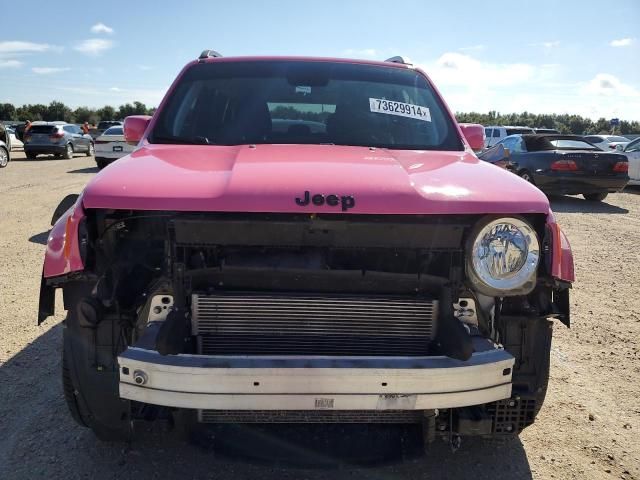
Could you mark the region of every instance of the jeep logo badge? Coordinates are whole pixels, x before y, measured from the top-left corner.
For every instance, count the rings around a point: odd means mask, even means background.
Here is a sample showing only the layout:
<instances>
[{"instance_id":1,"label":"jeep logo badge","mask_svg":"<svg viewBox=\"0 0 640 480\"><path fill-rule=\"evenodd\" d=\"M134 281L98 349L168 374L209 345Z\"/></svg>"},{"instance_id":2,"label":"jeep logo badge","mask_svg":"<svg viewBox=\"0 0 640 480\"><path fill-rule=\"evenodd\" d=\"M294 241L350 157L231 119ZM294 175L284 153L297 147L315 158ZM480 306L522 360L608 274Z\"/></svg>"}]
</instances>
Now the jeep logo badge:
<instances>
[{"instance_id":1,"label":"jeep logo badge","mask_svg":"<svg viewBox=\"0 0 640 480\"><path fill-rule=\"evenodd\" d=\"M333 194L326 195L318 194L311 195L310 191L305 191L303 197L296 197L295 200L296 204L303 207L313 203L313 205L320 206L326 204L333 207L340 205L342 210L345 211L355 206L355 199L352 195L344 196L340 196Z\"/></svg>"}]
</instances>

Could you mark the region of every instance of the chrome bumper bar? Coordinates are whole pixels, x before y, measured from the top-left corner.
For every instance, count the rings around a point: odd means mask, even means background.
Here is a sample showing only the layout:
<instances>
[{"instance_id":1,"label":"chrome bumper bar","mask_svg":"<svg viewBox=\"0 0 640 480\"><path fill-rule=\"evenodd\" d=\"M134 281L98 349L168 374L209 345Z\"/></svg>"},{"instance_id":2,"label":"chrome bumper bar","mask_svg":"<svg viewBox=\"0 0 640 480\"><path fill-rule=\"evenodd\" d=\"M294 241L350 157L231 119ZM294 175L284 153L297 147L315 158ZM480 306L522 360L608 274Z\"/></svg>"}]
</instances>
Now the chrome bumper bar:
<instances>
[{"instance_id":1,"label":"chrome bumper bar","mask_svg":"<svg viewBox=\"0 0 640 480\"><path fill-rule=\"evenodd\" d=\"M419 410L460 407L481 404L510 397L512 371L515 359L507 352L499 349L476 353L466 362L444 357L309 357L279 356L215 356L189 355L161 356L158 352L136 348L129 348L119 356L121 398L151 404L190 409L251 410L306 410L323 409L346 410Z\"/></svg>"}]
</instances>

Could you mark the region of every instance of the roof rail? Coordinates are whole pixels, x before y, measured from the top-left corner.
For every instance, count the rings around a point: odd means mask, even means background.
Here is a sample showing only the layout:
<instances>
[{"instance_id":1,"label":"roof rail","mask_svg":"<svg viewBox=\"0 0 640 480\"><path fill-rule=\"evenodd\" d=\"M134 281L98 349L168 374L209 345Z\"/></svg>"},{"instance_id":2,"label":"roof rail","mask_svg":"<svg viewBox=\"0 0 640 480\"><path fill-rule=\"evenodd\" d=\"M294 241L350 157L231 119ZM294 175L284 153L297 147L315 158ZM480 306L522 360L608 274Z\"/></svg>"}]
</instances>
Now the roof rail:
<instances>
[{"instance_id":1,"label":"roof rail","mask_svg":"<svg viewBox=\"0 0 640 480\"><path fill-rule=\"evenodd\" d=\"M222 55L216 51L208 49L204 50L203 50L199 57L199 60L203 60L209 58L217 58L222 57Z\"/></svg>"},{"instance_id":2,"label":"roof rail","mask_svg":"<svg viewBox=\"0 0 640 480\"><path fill-rule=\"evenodd\" d=\"M402 56L395 56L385 60L385 62L395 63L409 65L413 65L405 60Z\"/></svg>"}]
</instances>

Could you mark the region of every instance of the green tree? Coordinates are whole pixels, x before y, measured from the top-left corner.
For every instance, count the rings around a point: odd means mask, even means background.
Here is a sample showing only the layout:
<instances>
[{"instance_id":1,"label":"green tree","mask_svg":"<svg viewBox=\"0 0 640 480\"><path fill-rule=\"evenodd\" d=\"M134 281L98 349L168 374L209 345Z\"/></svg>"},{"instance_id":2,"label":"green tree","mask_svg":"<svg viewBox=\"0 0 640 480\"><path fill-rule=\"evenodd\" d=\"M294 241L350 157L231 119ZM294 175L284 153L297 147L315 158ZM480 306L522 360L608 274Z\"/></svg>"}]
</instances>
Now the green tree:
<instances>
[{"instance_id":1,"label":"green tree","mask_svg":"<svg viewBox=\"0 0 640 480\"><path fill-rule=\"evenodd\" d=\"M16 109L13 104L9 103L0 104L0 120L7 121L17 120L17 114Z\"/></svg>"},{"instance_id":2,"label":"green tree","mask_svg":"<svg viewBox=\"0 0 640 480\"><path fill-rule=\"evenodd\" d=\"M104 120L106 121L110 120L114 120L116 116L116 112L114 108L110 106L107 105L102 108L97 110L96 113L100 120Z\"/></svg>"},{"instance_id":3,"label":"green tree","mask_svg":"<svg viewBox=\"0 0 640 480\"><path fill-rule=\"evenodd\" d=\"M50 121L62 121L71 122L73 121L73 117L71 109L62 103L57 101L52 101L47 108L43 116L43 120Z\"/></svg>"},{"instance_id":4,"label":"green tree","mask_svg":"<svg viewBox=\"0 0 640 480\"><path fill-rule=\"evenodd\" d=\"M90 122L91 117L95 115L95 111L85 106L77 107L74 112L75 122L78 123Z\"/></svg>"}]
</instances>

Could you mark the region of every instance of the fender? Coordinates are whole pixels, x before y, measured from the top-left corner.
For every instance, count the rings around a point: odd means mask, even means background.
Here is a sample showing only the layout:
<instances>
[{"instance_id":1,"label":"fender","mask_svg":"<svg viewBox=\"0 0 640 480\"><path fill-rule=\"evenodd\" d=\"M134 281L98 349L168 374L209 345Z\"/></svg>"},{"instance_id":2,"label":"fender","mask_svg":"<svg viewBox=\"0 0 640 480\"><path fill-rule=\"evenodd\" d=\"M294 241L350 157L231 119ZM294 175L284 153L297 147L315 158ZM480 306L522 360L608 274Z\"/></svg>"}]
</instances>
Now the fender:
<instances>
[{"instance_id":1,"label":"fender","mask_svg":"<svg viewBox=\"0 0 640 480\"><path fill-rule=\"evenodd\" d=\"M38 317L38 324L42 323L47 317L54 315L55 305L55 288L48 280L74 272L81 271L85 268L80 252L79 237L79 226L85 217L85 213L82 207L82 196L58 218L50 232L47 242L41 280ZM68 202L67 196L56 209L57 214L64 202Z\"/></svg>"},{"instance_id":2,"label":"fender","mask_svg":"<svg viewBox=\"0 0 640 480\"><path fill-rule=\"evenodd\" d=\"M547 218L547 227L551 240L551 256L550 269L552 278L556 281L556 286L553 290L553 303L559 320L569 328L571 323L570 312L569 290L575 279L574 264L572 251L568 239L558 224L551 210L550 209Z\"/></svg>"},{"instance_id":3,"label":"fender","mask_svg":"<svg viewBox=\"0 0 640 480\"><path fill-rule=\"evenodd\" d=\"M571 247L568 239L558 224L550 208L547 218L547 226L551 232L552 246L551 273L552 277L563 282L571 283L575 282L574 262Z\"/></svg>"}]
</instances>

